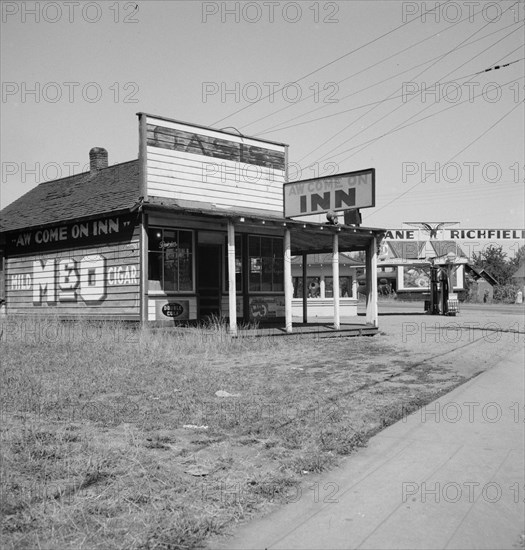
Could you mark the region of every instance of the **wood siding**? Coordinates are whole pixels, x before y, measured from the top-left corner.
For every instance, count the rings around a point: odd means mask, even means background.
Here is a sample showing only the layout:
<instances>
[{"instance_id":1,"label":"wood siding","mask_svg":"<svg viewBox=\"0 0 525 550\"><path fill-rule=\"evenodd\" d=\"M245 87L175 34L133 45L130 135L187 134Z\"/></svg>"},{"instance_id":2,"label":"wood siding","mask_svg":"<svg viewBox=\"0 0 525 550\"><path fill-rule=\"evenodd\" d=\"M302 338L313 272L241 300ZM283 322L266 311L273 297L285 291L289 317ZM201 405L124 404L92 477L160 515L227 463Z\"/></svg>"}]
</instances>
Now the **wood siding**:
<instances>
[{"instance_id":1,"label":"wood siding","mask_svg":"<svg viewBox=\"0 0 525 550\"><path fill-rule=\"evenodd\" d=\"M221 314L226 317L229 317L229 299L228 292L221 297ZM236 296L236 308L238 320L243 318L243 296Z\"/></svg>"},{"instance_id":2,"label":"wood siding","mask_svg":"<svg viewBox=\"0 0 525 550\"><path fill-rule=\"evenodd\" d=\"M48 312L65 318L78 317L107 319L140 320L140 257L139 226L135 226L129 238L125 240L116 240L116 236L106 238L110 241L104 244L73 246L69 242L60 248L24 253L12 254L7 257L5 269L7 314L27 314Z\"/></svg>"},{"instance_id":3,"label":"wood siding","mask_svg":"<svg viewBox=\"0 0 525 550\"><path fill-rule=\"evenodd\" d=\"M213 131L148 117L147 146L147 195L191 202L201 202L215 205L219 208L251 208L282 213L283 205L282 191L285 180L285 146L278 145Z\"/></svg>"}]
</instances>

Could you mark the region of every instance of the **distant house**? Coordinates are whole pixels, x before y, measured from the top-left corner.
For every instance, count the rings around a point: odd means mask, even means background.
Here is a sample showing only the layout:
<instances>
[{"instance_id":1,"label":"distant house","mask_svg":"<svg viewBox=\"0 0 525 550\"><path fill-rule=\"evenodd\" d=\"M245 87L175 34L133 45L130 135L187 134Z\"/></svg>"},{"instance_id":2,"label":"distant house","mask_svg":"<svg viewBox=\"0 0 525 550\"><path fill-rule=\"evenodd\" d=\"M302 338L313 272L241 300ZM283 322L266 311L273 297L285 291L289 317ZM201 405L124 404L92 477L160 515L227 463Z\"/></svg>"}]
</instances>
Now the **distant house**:
<instances>
[{"instance_id":1,"label":"distant house","mask_svg":"<svg viewBox=\"0 0 525 550\"><path fill-rule=\"evenodd\" d=\"M333 289L332 254L307 254L306 259L306 270L307 274L306 283L308 307L309 316L313 317L329 316L333 310ZM358 300L358 282L357 277L358 269L363 263L352 258L348 254L340 253L339 258L339 291L341 315L346 316L356 316ZM303 282L303 256L292 257L293 301L294 315L299 316L302 310Z\"/></svg>"},{"instance_id":2,"label":"distant house","mask_svg":"<svg viewBox=\"0 0 525 550\"><path fill-rule=\"evenodd\" d=\"M514 283L521 287L525 287L525 262L522 262L519 266L515 273L512 276Z\"/></svg>"},{"instance_id":3,"label":"distant house","mask_svg":"<svg viewBox=\"0 0 525 550\"><path fill-rule=\"evenodd\" d=\"M496 279L492 276L483 268L476 268L468 264L465 266L465 270L474 280L474 285L471 286L470 291L470 298L482 302L490 302L493 300L494 288L498 283Z\"/></svg>"},{"instance_id":4,"label":"distant house","mask_svg":"<svg viewBox=\"0 0 525 550\"><path fill-rule=\"evenodd\" d=\"M436 258L444 257L453 252L458 264L451 277L451 291L460 292L464 289L464 263L467 257L457 242L448 240L384 240L382 246L382 250L379 256L377 276L379 280L378 289L380 293L389 287L396 292L398 298L406 300L418 300L426 298L430 290L430 271L431 261ZM380 279L384 279L383 284Z\"/></svg>"}]
</instances>

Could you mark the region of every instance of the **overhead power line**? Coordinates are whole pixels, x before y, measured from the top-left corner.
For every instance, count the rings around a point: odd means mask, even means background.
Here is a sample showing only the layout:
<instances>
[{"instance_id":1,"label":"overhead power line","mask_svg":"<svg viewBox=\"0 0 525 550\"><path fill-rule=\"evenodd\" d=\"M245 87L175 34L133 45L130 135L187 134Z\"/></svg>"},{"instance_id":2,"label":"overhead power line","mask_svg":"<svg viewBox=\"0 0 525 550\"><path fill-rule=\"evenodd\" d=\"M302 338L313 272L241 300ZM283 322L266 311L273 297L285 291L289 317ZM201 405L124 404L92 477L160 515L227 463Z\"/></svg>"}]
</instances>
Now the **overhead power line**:
<instances>
[{"instance_id":1,"label":"overhead power line","mask_svg":"<svg viewBox=\"0 0 525 550\"><path fill-rule=\"evenodd\" d=\"M483 137L488 133L507 117L522 104L525 102L521 100L521 102L517 104L505 114L501 117L488 128L479 135L458 152L449 159L444 163L447 164L451 162ZM392 200L385 205L375 210L371 213L370 217L376 214L400 199L405 196L411 191L425 181L422 179L420 181L411 187L406 191L402 193Z\"/></svg>"},{"instance_id":2,"label":"overhead power line","mask_svg":"<svg viewBox=\"0 0 525 550\"><path fill-rule=\"evenodd\" d=\"M419 77L426 72L438 62L457 50L460 46L464 44L469 40L488 26L492 22L488 22L458 44L443 54L428 67L418 73L414 78L415 79ZM374 106L365 113L326 140L321 144L305 155L299 160L301 161L306 157L318 150L358 121L374 110L378 108L378 106ZM384 120L385 117L382 117L344 141L335 148L338 148L353 139L379 122ZM406 104L413 100L417 96L412 96L408 101L392 110L387 116L389 116L400 109L406 106ZM504 13L518 3L516 2L502 12ZM451 71L441 78L445 78L454 71ZM480 55L479 53L471 59L471 60ZM422 112L428 108L428 106L421 111ZM320 160L324 158L327 155L324 155ZM390 96L394 95L395 91ZM502 40L501 38L498 42Z\"/></svg>"},{"instance_id":3,"label":"overhead power line","mask_svg":"<svg viewBox=\"0 0 525 550\"><path fill-rule=\"evenodd\" d=\"M480 96L484 93L482 92L455 104L449 106L435 113L433 113L402 126L398 126L391 130L373 138L335 154L324 158L323 160L329 160L338 156L346 152L348 152L374 142L382 138L390 135L404 129L417 124L451 109L455 108ZM505 86L524 79L525 76L508 81L501 86Z\"/></svg>"},{"instance_id":4,"label":"overhead power line","mask_svg":"<svg viewBox=\"0 0 525 550\"><path fill-rule=\"evenodd\" d=\"M399 129L403 129L412 124L406 124L414 118L420 115L427 110L432 107L432 103L422 109L417 113L408 118L404 122L399 124L386 133L381 136L372 139L365 143L359 150L344 158L339 162L342 162L358 154L363 150L384 137L393 133ZM338 156L344 152L346 152L349 150L345 150L327 158L333 158L334 156ZM414 124L425 119L429 118L434 115L430 115L429 117L425 117L421 119L416 120ZM482 93L472 97L472 100L483 95L483 91ZM326 160L324 156L318 161ZM521 58L520 60L516 60L515 62L519 62L525 58ZM444 111L442 110L433 114L438 114ZM482 74L485 72L482 71L475 74ZM465 103L467 101L463 101L459 104ZM446 83L439 83L444 85L448 83Z\"/></svg>"},{"instance_id":5,"label":"overhead power line","mask_svg":"<svg viewBox=\"0 0 525 550\"><path fill-rule=\"evenodd\" d=\"M398 95L364 104L341 111L306 121L296 123L291 125L278 128L273 131L279 131L292 128L299 126L308 124L333 117L374 105L377 105L389 101L403 97L403 93ZM455 79L444 82L439 83L444 86L449 84L456 83L461 80L487 72L485 71L480 71L466 75L463 75ZM270 130L259 133L253 135L257 137L270 133ZM525 59L525 57L504 65L507 66L516 63ZM522 49L522 46L518 47ZM428 61L424 63L431 62ZM414 69L412 68L408 70Z\"/></svg>"},{"instance_id":6,"label":"overhead power line","mask_svg":"<svg viewBox=\"0 0 525 550\"><path fill-rule=\"evenodd\" d=\"M273 131L277 132L286 129L305 124L333 116L378 103L382 100L361 106L341 111L337 113L298 123L296 125L282 126L283 125L332 106L331 104L325 104L301 114L295 116L285 121L278 123L266 128L260 132L253 134L255 136L265 135ZM351 97L395 78L433 61L440 56L435 57L413 66L391 76L364 87L341 98L339 103ZM515 22L489 34L465 44L456 49L460 49L472 45L493 35L501 32L512 26L516 26ZM421 41L405 49L359 72L344 78L335 84L339 84L393 57L422 42ZM244 128L254 123L274 115L286 109L291 108L294 104L290 104L268 115L261 117L252 123L242 127ZM297 104L312 97L316 94L311 94L297 102ZM453 25L444 30L452 29ZM431 38L440 33L437 33L428 38ZM478 74L474 72L472 75Z\"/></svg>"},{"instance_id":7,"label":"overhead power line","mask_svg":"<svg viewBox=\"0 0 525 550\"><path fill-rule=\"evenodd\" d=\"M394 132L400 127L406 127L406 123L418 116L432 107L434 105L430 104L425 107L418 112L411 116L402 123L399 124L389 131ZM480 52L458 67L447 73L443 78L450 75L458 69L462 67L495 45L505 38L505 37L499 40L499 41ZM373 140L372 140L366 144L360 149L351 155L341 160L341 162L359 153L366 148L380 139L382 138L379 137ZM442 83L438 80L435 84L439 84L443 85L446 83ZM326 155L325 155L318 160L320 161L325 159ZM480 71L475 74L484 74L484 71ZM522 47L520 46L512 51L511 53ZM343 152L341 152L334 155L337 156ZM350 138L344 142L351 141L349 140L353 138ZM357 133L353 137L357 135L362 132ZM410 100L415 98L414 95ZM372 125L377 123L378 121L372 124ZM521 61L517 60L516 62ZM384 116L382 120L385 118ZM371 126L367 127L370 128ZM385 115L388 116L390 115ZM423 119L418 119L421 120ZM331 158L333 157L328 157Z\"/></svg>"},{"instance_id":8,"label":"overhead power line","mask_svg":"<svg viewBox=\"0 0 525 550\"><path fill-rule=\"evenodd\" d=\"M351 55L378 41L404 27L409 25L424 15L432 12L440 8L452 0L446 0L440 4L436 4L435 7L414 18L375 38L325 64L295 80L296 83L301 81ZM256 101L247 105L220 119L210 125L214 126L231 117L251 107L261 101L271 96L272 94L283 90L283 87L260 98Z\"/></svg>"},{"instance_id":9,"label":"overhead power line","mask_svg":"<svg viewBox=\"0 0 525 550\"><path fill-rule=\"evenodd\" d=\"M405 52L410 50L419 45L439 35L443 35L472 16L469 15L464 18L442 30L439 31L387 57L336 82L338 85L367 71ZM246 128L270 117L274 116L283 111L291 108L315 96L315 92L302 98L295 103L286 105L243 126L241 128ZM470 45L480 40L482 40L511 26L516 25L516 21L505 27L467 44L465 46ZM312 110L292 118L287 121L293 120L329 106L330 105L324 105ZM359 92L354 93L344 97L342 100L352 96ZM482 8L479 12L473 14L472 17L482 12ZM363 91L371 87L370 86L359 91ZM378 82L378 84L388 80L388 79ZM270 129L280 125L280 123L270 128ZM415 67L425 64L423 63ZM262 135L260 133L254 135Z\"/></svg>"}]
</instances>

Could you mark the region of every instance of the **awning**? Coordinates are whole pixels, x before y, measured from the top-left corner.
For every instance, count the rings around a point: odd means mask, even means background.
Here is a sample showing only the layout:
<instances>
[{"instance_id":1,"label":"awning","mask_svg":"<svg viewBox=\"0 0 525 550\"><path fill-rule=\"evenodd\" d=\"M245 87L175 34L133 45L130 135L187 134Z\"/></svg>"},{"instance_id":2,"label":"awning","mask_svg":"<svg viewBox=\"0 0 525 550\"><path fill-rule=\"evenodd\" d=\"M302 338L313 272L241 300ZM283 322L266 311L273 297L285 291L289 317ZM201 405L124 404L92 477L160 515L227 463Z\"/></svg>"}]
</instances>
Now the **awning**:
<instances>
[{"instance_id":1,"label":"awning","mask_svg":"<svg viewBox=\"0 0 525 550\"><path fill-rule=\"evenodd\" d=\"M332 225L293 220L267 212L251 210L242 211L230 209L215 208L211 205L204 207L199 203L192 204L188 201L177 201L156 198L151 201L144 201L143 208L147 211L159 211L188 216L199 216L222 220L226 223L231 220L237 227L244 226L255 232L262 227L282 228L283 233L286 227L291 231L291 249L292 255L332 252L333 243L333 235L337 232L339 239L339 252L365 250L370 243L371 238L376 238L379 243L387 229L338 225Z\"/></svg>"}]
</instances>

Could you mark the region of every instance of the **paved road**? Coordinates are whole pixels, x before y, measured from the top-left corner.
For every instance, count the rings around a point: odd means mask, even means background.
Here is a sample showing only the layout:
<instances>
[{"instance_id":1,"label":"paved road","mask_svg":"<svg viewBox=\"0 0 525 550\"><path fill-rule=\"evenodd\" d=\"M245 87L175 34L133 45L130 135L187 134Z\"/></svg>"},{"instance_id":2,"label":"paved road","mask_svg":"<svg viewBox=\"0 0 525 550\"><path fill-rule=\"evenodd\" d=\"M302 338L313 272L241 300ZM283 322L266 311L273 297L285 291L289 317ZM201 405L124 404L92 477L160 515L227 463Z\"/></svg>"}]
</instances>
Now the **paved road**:
<instances>
[{"instance_id":1,"label":"paved road","mask_svg":"<svg viewBox=\"0 0 525 550\"><path fill-rule=\"evenodd\" d=\"M473 313L477 312L485 314L507 314L525 317L525 304L472 304L460 303L460 313L457 318L461 318L461 313ZM419 302L385 301L380 300L378 304L379 315L390 313L410 313L419 312L424 314L424 302ZM360 304L360 310L365 308L364 304ZM441 316L431 316L434 317L443 317Z\"/></svg>"},{"instance_id":2,"label":"paved road","mask_svg":"<svg viewBox=\"0 0 525 550\"><path fill-rule=\"evenodd\" d=\"M340 468L319 477L312 490L304 491L298 502L286 506L262 520L253 522L240 529L234 538L225 541L223 548L242 549L347 549L351 548L384 549L500 549L523 548L517 544L525 530L525 505L524 355L523 351L509 355L496 366L373 437L368 446L346 460Z\"/></svg>"}]
</instances>

